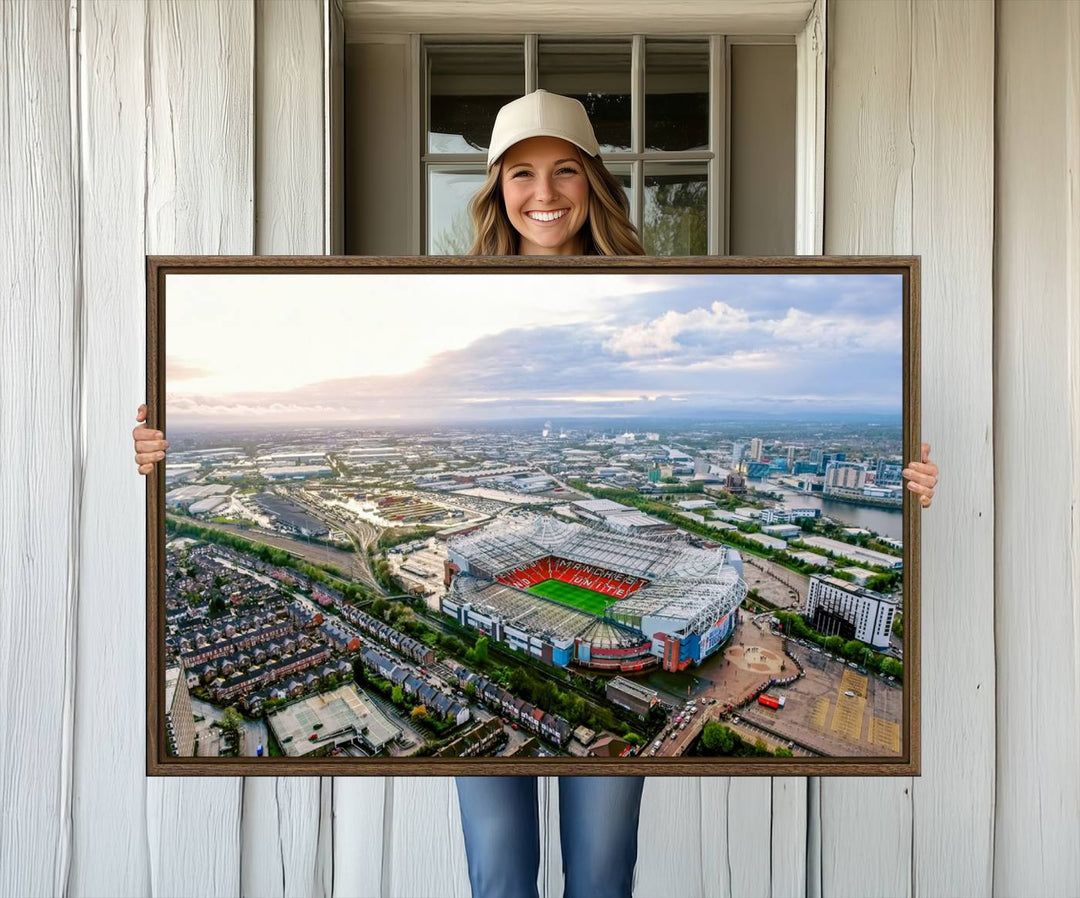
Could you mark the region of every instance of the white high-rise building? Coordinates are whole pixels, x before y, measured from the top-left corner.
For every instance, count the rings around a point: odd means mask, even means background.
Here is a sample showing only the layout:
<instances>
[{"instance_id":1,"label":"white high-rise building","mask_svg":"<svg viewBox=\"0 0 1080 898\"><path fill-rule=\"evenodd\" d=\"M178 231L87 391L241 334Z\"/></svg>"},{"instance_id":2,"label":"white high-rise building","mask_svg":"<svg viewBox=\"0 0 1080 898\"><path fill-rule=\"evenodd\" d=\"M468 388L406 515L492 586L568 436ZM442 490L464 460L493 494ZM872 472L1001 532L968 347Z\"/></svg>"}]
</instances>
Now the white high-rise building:
<instances>
[{"instance_id":1,"label":"white high-rise building","mask_svg":"<svg viewBox=\"0 0 1080 898\"><path fill-rule=\"evenodd\" d=\"M876 592L829 575L811 575L805 613L816 630L827 635L840 635L846 638L854 638L880 649L889 648L892 622L898 610L896 597Z\"/></svg>"},{"instance_id":2,"label":"white high-rise building","mask_svg":"<svg viewBox=\"0 0 1080 898\"><path fill-rule=\"evenodd\" d=\"M760 461L762 453L763 444L761 439L756 437L751 439L750 444L750 459L756 461Z\"/></svg>"}]
</instances>

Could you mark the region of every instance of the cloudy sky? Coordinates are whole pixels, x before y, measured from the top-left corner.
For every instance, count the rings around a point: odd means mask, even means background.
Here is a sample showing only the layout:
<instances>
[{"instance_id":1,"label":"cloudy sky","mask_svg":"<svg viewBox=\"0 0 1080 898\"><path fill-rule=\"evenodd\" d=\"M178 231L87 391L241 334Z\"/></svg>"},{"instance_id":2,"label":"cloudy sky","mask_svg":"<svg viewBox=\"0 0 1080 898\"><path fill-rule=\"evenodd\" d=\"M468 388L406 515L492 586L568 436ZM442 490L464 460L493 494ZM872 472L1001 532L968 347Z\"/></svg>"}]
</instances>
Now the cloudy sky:
<instances>
[{"instance_id":1,"label":"cloudy sky","mask_svg":"<svg viewBox=\"0 0 1080 898\"><path fill-rule=\"evenodd\" d=\"M459 274L361 275L168 275L166 290L166 391L169 422L271 423L460 421L536 417L705 415L721 411L871 412L900 414L902 403L902 285L900 275Z\"/></svg>"}]
</instances>

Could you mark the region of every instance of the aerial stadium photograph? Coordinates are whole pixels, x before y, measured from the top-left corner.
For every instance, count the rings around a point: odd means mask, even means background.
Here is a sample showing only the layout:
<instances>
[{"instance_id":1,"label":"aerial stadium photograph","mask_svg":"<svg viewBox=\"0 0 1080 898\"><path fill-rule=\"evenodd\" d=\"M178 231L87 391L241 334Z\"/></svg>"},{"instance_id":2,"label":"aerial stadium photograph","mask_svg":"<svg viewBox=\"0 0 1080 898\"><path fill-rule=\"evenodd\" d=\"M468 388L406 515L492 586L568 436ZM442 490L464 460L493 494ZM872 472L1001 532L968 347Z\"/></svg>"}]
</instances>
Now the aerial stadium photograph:
<instances>
[{"instance_id":1,"label":"aerial stadium photograph","mask_svg":"<svg viewBox=\"0 0 1080 898\"><path fill-rule=\"evenodd\" d=\"M907 266L884 266L614 270L446 270L432 263L403 270L309 271L300 264L218 270L196 258L159 274L154 293L158 332L147 349L170 448L148 510L148 709L153 773L590 773L845 772L844 762L887 773L910 763L918 620L902 477L910 385L905 384L904 323L911 297Z\"/></svg>"}]
</instances>

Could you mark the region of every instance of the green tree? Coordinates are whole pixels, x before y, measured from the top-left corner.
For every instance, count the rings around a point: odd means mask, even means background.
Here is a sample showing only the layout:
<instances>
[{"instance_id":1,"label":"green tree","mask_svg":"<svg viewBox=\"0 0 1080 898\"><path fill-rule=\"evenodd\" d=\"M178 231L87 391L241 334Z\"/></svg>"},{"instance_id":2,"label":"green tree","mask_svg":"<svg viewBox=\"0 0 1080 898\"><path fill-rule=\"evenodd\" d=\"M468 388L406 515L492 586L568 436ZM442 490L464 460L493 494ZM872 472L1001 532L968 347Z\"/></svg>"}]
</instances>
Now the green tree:
<instances>
[{"instance_id":1,"label":"green tree","mask_svg":"<svg viewBox=\"0 0 1080 898\"><path fill-rule=\"evenodd\" d=\"M230 706L224 709L219 724L221 729L226 730L237 730L243 723L243 717L234 706Z\"/></svg>"},{"instance_id":2,"label":"green tree","mask_svg":"<svg viewBox=\"0 0 1080 898\"><path fill-rule=\"evenodd\" d=\"M851 660L859 659L863 655L864 645L862 642L853 639L844 643L843 650L844 656Z\"/></svg>"},{"instance_id":3,"label":"green tree","mask_svg":"<svg viewBox=\"0 0 1080 898\"><path fill-rule=\"evenodd\" d=\"M892 624L892 633L899 638L903 639L903 631L904 627L903 614L898 612L894 617Z\"/></svg>"},{"instance_id":4,"label":"green tree","mask_svg":"<svg viewBox=\"0 0 1080 898\"><path fill-rule=\"evenodd\" d=\"M489 637L481 635L476 641L474 648L474 654L477 661L481 664L487 664L488 658Z\"/></svg>"},{"instance_id":5,"label":"green tree","mask_svg":"<svg viewBox=\"0 0 1080 898\"><path fill-rule=\"evenodd\" d=\"M729 755L734 750L738 736L729 728L716 721L709 721L705 725L701 739L702 745L710 754Z\"/></svg>"},{"instance_id":6,"label":"green tree","mask_svg":"<svg viewBox=\"0 0 1080 898\"><path fill-rule=\"evenodd\" d=\"M839 635L834 635L826 638L825 641L825 647L828 652L835 654L839 654L845 641Z\"/></svg>"},{"instance_id":7,"label":"green tree","mask_svg":"<svg viewBox=\"0 0 1080 898\"><path fill-rule=\"evenodd\" d=\"M893 676L901 680L903 676L903 664L895 659L887 657L883 657L880 663L880 669L882 673L888 676Z\"/></svg>"},{"instance_id":8,"label":"green tree","mask_svg":"<svg viewBox=\"0 0 1080 898\"><path fill-rule=\"evenodd\" d=\"M395 705L400 706L404 704L405 698L403 690L401 686L394 686L391 692L391 699Z\"/></svg>"}]
</instances>

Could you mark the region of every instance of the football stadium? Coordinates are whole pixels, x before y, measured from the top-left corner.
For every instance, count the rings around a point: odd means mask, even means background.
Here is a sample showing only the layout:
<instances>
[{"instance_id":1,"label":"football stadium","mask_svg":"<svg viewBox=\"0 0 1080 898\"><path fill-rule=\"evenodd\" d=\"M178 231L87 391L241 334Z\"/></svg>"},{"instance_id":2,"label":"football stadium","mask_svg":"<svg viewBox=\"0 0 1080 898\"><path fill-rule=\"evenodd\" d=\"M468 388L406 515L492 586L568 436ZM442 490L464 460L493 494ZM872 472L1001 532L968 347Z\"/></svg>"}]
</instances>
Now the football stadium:
<instances>
[{"instance_id":1,"label":"football stadium","mask_svg":"<svg viewBox=\"0 0 1080 898\"><path fill-rule=\"evenodd\" d=\"M656 541L538 514L521 514L449 540L446 570L447 593L441 601L442 611L460 623L556 666L572 665L627 675L659 667L674 671L698 664L717 650L734 629L739 607L746 594L741 558L733 548L700 549L680 540Z\"/></svg>"}]
</instances>

